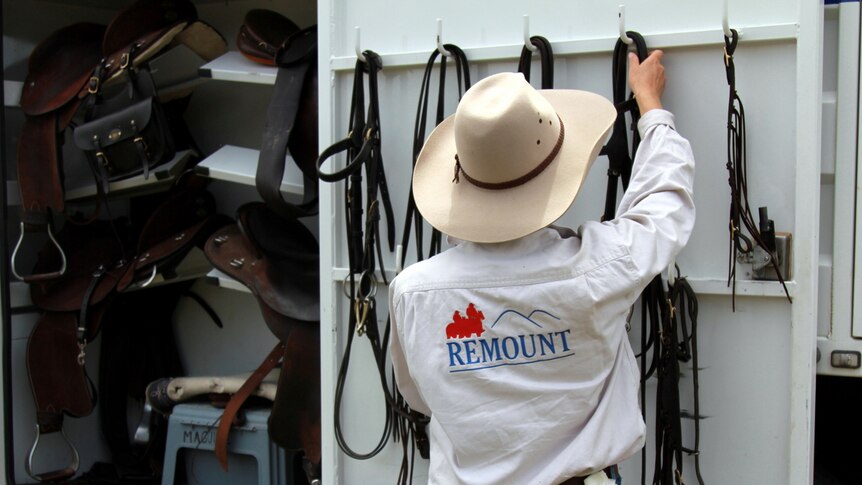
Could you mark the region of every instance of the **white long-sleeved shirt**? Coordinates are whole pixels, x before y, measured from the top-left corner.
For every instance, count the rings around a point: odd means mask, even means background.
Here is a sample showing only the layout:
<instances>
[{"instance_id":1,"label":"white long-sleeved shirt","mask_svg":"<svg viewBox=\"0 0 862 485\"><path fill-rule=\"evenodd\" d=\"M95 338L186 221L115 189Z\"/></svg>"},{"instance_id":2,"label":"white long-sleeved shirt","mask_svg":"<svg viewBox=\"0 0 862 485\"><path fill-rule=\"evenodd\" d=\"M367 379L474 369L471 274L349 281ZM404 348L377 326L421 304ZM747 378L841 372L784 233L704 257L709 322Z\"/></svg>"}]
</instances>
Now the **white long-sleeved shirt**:
<instances>
[{"instance_id":1,"label":"white long-sleeved shirt","mask_svg":"<svg viewBox=\"0 0 862 485\"><path fill-rule=\"evenodd\" d=\"M621 201L616 219L605 222L587 222L574 231L553 226L510 242L490 244L462 243L428 260L411 265L393 280L388 291L393 334L390 347L397 385L411 407L431 416L428 432L431 445L429 484L554 484L574 476L584 476L620 462L637 452L644 445L645 427L638 404L639 372L624 326L629 309L652 278L667 267L687 241L696 217L692 196L694 162L689 143L675 131L672 113L652 109L639 120L641 143L634 162L630 184Z\"/></svg>"}]
</instances>

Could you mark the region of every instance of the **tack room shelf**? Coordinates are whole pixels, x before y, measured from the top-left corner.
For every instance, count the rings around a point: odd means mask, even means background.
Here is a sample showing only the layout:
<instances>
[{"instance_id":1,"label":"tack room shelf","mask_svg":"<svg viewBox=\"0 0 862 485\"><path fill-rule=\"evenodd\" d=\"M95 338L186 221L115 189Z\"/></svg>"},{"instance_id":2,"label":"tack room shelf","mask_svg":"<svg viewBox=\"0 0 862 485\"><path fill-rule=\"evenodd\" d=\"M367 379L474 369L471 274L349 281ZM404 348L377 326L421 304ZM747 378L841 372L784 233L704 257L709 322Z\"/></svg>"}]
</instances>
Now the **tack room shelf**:
<instances>
[{"instance_id":1,"label":"tack room shelf","mask_svg":"<svg viewBox=\"0 0 862 485\"><path fill-rule=\"evenodd\" d=\"M251 186L255 186L255 178L259 154L258 150L251 149L229 145L224 145L218 150L200 162L194 169L197 174L214 179L237 183ZM284 175L280 189L283 193L301 195L303 194L303 181L301 173L294 163L286 163Z\"/></svg>"},{"instance_id":2,"label":"tack room shelf","mask_svg":"<svg viewBox=\"0 0 862 485\"><path fill-rule=\"evenodd\" d=\"M203 77L208 77L212 79L247 83L274 85L278 68L265 66L254 62L245 58L239 51L230 51L208 63L200 67L199 74Z\"/></svg>"}]
</instances>

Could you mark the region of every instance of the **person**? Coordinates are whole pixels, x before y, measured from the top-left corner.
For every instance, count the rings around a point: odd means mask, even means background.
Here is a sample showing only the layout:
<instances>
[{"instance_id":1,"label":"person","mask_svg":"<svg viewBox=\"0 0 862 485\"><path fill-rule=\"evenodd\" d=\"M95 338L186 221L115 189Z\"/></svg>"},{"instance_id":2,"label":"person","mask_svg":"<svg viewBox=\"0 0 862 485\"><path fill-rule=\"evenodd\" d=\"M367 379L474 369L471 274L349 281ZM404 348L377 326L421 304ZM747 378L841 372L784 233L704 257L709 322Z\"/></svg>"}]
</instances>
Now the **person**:
<instances>
[{"instance_id":1,"label":"person","mask_svg":"<svg viewBox=\"0 0 862 485\"><path fill-rule=\"evenodd\" d=\"M689 142L676 132L673 115L661 107L665 78L661 51L654 51L641 63L631 56L628 80L642 114L638 126L642 139L634 161L631 179L613 220L585 222L575 230L552 225L573 202L617 115L613 105L601 95L575 90L534 90L519 73L501 73L484 78L465 93L455 112L432 132L418 157L412 182L416 205L429 223L460 243L433 257L406 267L389 285L389 304L393 334L390 349L397 386L411 408L431 416L428 428L430 443L429 484L589 484L620 483L616 465L643 448L646 428L638 404L639 373L624 325L631 307L650 280L666 268L688 241L696 217L693 199L694 160Z\"/></svg>"}]
</instances>

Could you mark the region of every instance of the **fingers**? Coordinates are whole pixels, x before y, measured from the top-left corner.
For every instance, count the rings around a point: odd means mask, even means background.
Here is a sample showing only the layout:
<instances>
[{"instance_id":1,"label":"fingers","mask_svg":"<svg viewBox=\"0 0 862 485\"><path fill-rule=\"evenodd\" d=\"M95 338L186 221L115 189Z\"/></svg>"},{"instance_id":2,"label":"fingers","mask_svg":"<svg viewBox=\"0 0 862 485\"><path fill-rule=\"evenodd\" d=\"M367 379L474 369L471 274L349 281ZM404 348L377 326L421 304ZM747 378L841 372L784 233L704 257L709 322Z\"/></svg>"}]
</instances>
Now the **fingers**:
<instances>
[{"instance_id":1,"label":"fingers","mask_svg":"<svg viewBox=\"0 0 862 485\"><path fill-rule=\"evenodd\" d=\"M649 54L647 58L641 62L634 53L629 53L629 84L638 101L642 113L654 108L661 107L661 98L664 88L665 82L664 67L661 62L664 54L662 50L655 50Z\"/></svg>"},{"instance_id":2,"label":"fingers","mask_svg":"<svg viewBox=\"0 0 862 485\"><path fill-rule=\"evenodd\" d=\"M653 63L661 63L664 53L662 50L655 50L650 52L646 59L642 62L645 64L648 62ZM630 69L639 67L641 63L636 53L634 52L628 52L629 63Z\"/></svg>"}]
</instances>

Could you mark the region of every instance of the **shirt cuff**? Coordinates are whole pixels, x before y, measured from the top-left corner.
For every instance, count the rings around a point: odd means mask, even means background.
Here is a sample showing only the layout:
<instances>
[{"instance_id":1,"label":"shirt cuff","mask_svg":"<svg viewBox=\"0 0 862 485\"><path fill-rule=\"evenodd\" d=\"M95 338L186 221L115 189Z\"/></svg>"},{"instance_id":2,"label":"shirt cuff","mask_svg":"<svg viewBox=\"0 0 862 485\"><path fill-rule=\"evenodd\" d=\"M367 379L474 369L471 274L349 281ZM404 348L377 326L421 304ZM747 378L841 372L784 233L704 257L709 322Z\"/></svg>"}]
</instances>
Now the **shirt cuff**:
<instances>
[{"instance_id":1,"label":"shirt cuff","mask_svg":"<svg viewBox=\"0 0 862 485\"><path fill-rule=\"evenodd\" d=\"M662 124L668 126L675 131L674 116L671 112L663 109L655 108L642 115L638 123L638 129L641 136L644 137L647 131L653 126Z\"/></svg>"}]
</instances>

